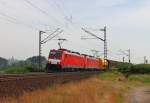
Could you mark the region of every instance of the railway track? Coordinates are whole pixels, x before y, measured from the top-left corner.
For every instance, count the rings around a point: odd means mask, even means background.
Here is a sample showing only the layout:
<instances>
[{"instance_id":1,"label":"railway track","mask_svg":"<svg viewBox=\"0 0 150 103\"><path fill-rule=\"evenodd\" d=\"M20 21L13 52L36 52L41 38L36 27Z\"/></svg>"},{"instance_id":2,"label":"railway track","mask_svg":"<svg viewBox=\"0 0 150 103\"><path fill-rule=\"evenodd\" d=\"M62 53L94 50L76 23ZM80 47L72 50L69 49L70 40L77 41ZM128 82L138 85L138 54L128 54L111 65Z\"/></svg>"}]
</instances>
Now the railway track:
<instances>
[{"instance_id":1,"label":"railway track","mask_svg":"<svg viewBox=\"0 0 150 103\"><path fill-rule=\"evenodd\" d=\"M30 78L34 79L35 77L35 79L41 77L54 76L56 76L56 74L52 73L30 73L26 74L6 74L0 75L0 82L9 81L10 81L14 80L12 81L17 80L30 79L28 78L32 79Z\"/></svg>"},{"instance_id":2,"label":"railway track","mask_svg":"<svg viewBox=\"0 0 150 103\"><path fill-rule=\"evenodd\" d=\"M17 97L21 95L25 92L33 91L37 89L42 89L46 88L55 84L61 84L66 83L72 81L76 81L87 78L100 72L62 72L60 73L39 73L21 74L8 74L0 75L0 98L13 97Z\"/></svg>"},{"instance_id":3,"label":"railway track","mask_svg":"<svg viewBox=\"0 0 150 103\"><path fill-rule=\"evenodd\" d=\"M79 72L58 72L56 73L34 73L20 74L1 74L0 77L0 82L7 81L15 80L30 79L34 79L42 77L54 77L66 75L82 74L94 74L98 72L81 72L83 73Z\"/></svg>"}]
</instances>

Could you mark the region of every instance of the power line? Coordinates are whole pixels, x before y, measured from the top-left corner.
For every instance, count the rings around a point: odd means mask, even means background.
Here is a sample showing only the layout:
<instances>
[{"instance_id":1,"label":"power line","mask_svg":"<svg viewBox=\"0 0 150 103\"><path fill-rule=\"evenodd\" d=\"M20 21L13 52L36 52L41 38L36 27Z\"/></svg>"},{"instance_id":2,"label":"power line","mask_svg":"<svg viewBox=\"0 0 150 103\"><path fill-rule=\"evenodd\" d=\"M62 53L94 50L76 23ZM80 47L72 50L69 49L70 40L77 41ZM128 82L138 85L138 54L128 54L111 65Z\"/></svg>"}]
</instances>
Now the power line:
<instances>
[{"instance_id":1,"label":"power line","mask_svg":"<svg viewBox=\"0 0 150 103\"><path fill-rule=\"evenodd\" d=\"M80 25L76 26L74 22L73 23L73 18L71 14L72 13L67 12L69 11L65 9L65 6L63 1L61 0L57 0L57 2L54 0L53 1L53 3L54 5L50 4L50 2L51 1L47 0L48 3L53 6L55 5L56 8L57 6L57 10L59 10L59 11L62 15L64 18L66 22L65 24L67 25L65 26L70 25L69 28L70 26L73 27L73 31L76 31L75 27L76 28L78 28L80 31L81 25L79 26ZM69 21L69 25L68 23ZM58 2L59 2L59 3L58 4ZM62 4L62 5L61 6L61 4Z\"/></svg>"},{"instance_id":2,"label":"power line","mask_svg":"<svg viewBox=\"0 0 150 103\"><path fill-rule=\"evenodd\" d=\"M99 57L99 53L100 53L102 52L97 50L93 49L91 50L92 52L94 57Z\"/></svg>"},{"instance_id":3,"label":"power line","mask_svg":"<svg viewBox=\"0 0 150 103\"><path fill-rule=\"evenodd\" d=\"M52 15L50 16L47 12L35 5L31 2L28 0L24 0L24 1L34 8L42 13L48 17L54 18L52 19L54 20L58 23L62 25L64 24L60 23L57 19L56 21L56 18L52 17Z\"/></svg>"},{"instance_id":4,"label":"power line","mask_svg":"<svg viewBox=\"0 0 150 103\"><path fill-rule=\"evenodd\" d=\"M44 23L39 23L40 22L40 19L39 18L36 18L33 20L32 21L34 21L34 22L30 23L31 24L37 26L37 25L40 25L40 26L48 26L51 27L52 26ZM13 10L17 11L18 9L14 8L12 5L8 5L8 3L2 1L0 2L3 5L5 4L5 7L10 8L11 9L11 12ZM12 16L17 18L17 16ZM20 18L23 19L23 17ZM24 20L23 20L24 21ZM36 21L35 21L36 20ZM38 21L37 21L38 20Z\"/></svg>"},{"instance_id":5,"label":"power line","mask_svg":"<svg viewBox=\"0 0 150 103\"><path fill-rule=\"evenodd\" d=\"M48 13L44 11L40 8L36 6L31 2L28 0L23 0L30 5L44 14L48 16L50 15L46 14Z\"/></svg>"},{"instance_id":6,"label":"power line","mask_svg":"<svg viewBox=\"0 0 150 103\"><path fill-rule=\"evenodd\" d=\"M90 51L92 49L86 45L85 47L85 45L78 42L72 41L68 41L76 45L78 46L76 47L80 47L86 49Z\"/></svg>"},{"instance_id":7,"label":"power line","mask_svg":"<svg viewBox=\"0 0 150 103\"><path fill-rule=\"evenodd\" d=\"M55 6L58 8L60 13L65 17L66 17L66 14L65 13L59 4L54 0L55 1L53 1Z\"/></svg>"},{"instance_id":8,"label":"power line","mask_svg":"<svg viewBox=\"0 0 150 103\"><path fill-rule=\"evenodd\" d=\"M41 44L43 44L51 40L63 32L63 30L60 31L56 34L48 39L44 41L41 41Z\"/></svg>"},{"instance_id":9,"label":"power line","mask_svg":"<svg viewBox=\"0 0 150 103\"><path fill-rule=\"evenodd\" d=\"M41 12L45 14L43 15L49 16L49 14L47 12L35 5L31 2L29 0L23 0L28 2L27 3L36 9L41 11ZM57 6L61 12L62 9L63 10L59 4L57 3L58 4ZM63 15L66 17L69 17L67 16L66 16L65 11ZM71 23L72 27L74 26L72 25ZM76 31L75 28L74 31ZM62 22L61 24L63 25ZM56 3L56 2L55 1L55 3ZM72 19L72 16L71 17ZM65 18L65 20L66 20L66 19ZM56 21L56 20L55 19L55 21ZM57 22L58 22L58 21L57 20Z\"/></svg>"},{"instance_id":10,"label":"power line","mask_svg":"<svg viewBox=\"0 0 150 103\"><path fill-rule=\"evenodd\" d=\"M83 30L87 33L93 36L94 37L95 37L101 40L102 41L103 41L105 40L99 37L93 33L90 32L83 28L81 29ZM89 38L84 38L85 39L91 39ZM93 39L93 38L92 37L92 39ZM83 38L82 38L82 39L83 39Z\"/></svg>"},{"instance_id":11,"label":"power line","mask_svg":"<svg viewBox=\"0 0 150 103\"><path fill-rule=\"evenodd\" d=\"M65 25L59 21L54 17L51 15L46 11L37 6L32 2L28 0L22 0L32 7L41 13L45 15L49 18L51 18L57 22L58 24ZM14 9L16 8L12 8L13 6L7 6L7 8L10 8L11 7L11 9L15 10ZM42 26L48 26L46 25L50 26L47 24L41 23L44 25ZM6 2L5 4L7 4ZM21 18L22 18L22 17L21 16ZM37 18L36 17L36 19L37 19ZM40 25L41 25L41 24L40 23Z\"/></svg>"},{"instance_id":12,"label":"power line","mask_svg":"<svg viewBox=\"0 0 150 103\"><path fill-rule=\"evenodd\" d=\"M68 13L67 12L65 9L65 7L63 1L58 0L57 2L54 0L53 0L54 4L59 10L59 11L63 16L65 20L71 23L72 23L72 16ZM63 6L60 5L61 3L62 5ZM69 18L70 15L71 18ZM58 4L58 2L59 2L59 3ZM66 12L65 13L65 11L66 11Z\"/></svg>"},{"instance_id":13,"label":"power line","mask_svg":"<svg viewBox=\"0 0 150 103\"><path fill-rule=\"evenodd\" d=\"M91 41L90 41L90 43L87 44L81 44L82 43L76 42L72 40L72 41L68 41L68 42L71 42L78 45L78 47L80 46L80 47L85 48L90 51L91 49L94 49L94 48L90 48L89 45L91 45L91 47L93 47L93 45L95 45L95 43ZM67 32L68 34L72 34L72 32L69 32L69 31L64 31ZM96 44L96 46L98 46L99 47L100 45ZM103 48L102 46L101 48ZM96 47L97 48L97 47Z\"/></svg>"},{"instance_id":14,"label":"power line","mask_svg":"<svg viewBox=\"0 0 150 103\"><path fill-rule=\"evenodd\" d=\"M9 23L18 24L18 23L10 19L10 18L6 18L6 16L0 14L1 16L0 19L5 21L8 21ZM3 17L5 17L4 19ZM3 17L2 17L3 16Z\"/></svg>"},{"instance_id":15,"label":"power line","mask_svg":"<svg viewBox=\"0 0 150 103\"><path fill-rule=\"evenodd\" d=\"M32 26L32 25L23 22L23 21L19 20L16 18L8 15L4 13L0 12L0 15L9 19L2 19L8 21L8 22L14 23L14 24L21 24L25 26L33 29L33 28L37 30L40 30L37 28ZM10 20L9 20L10 19Z\"/></svg>"},{"instance_id":16,"label":"power line","mask_svg":"<svg viewBox=\"0 0 150 103\"><path fill-rule=\"evenodd\" d=\"M126 50L122 51L124 50L120 50L120 52L124 55L128 57L128 62L131 63L131 50L130 49Z\"/></svg>"},{"instance_id":17,"label":"power line","mask_svg":"<svg viewBox=\"0 0 150 103\"><path fill-rule=\"evenodd\" d=\"M54 7L55 4L55 7L57 7L57 10L59 10L60 13L62 14L63 17L64 17L65 21L67 21L67 22L69 21L70 23L69 25L71 25L73 27L73 31L76 31L76 29L75 29L76 27L75 27L74 23L72 22L72 15L70 13L68 13L68 11L65 8L64 2L62 0L59 0L56 2L55 0L53 0L53 3L54 5L52 5L49 0L47 0L47 3L49 3L52 6ZM69 15L70 15L70 18L69 18ZM62 4L62 7L61 4ZM80 28L81 26L80 27L78 26ZM81 30L79 29L79 30ZM59 3L58 2L59 2ZM66 11L66 12L65 12ZM68 29L68 28L67 28Z\"/></svg>"},{"instance_id":18,"label":"power line","mask_svg":"<svg viewBox=\"0 0 150 103\"><path fill-rule=\"evenodd\" d=\"M41 41L41 42L45 42L46 40L50 38L50 36L51 36L59 30L61 28L58 28L48 36Z\"/></svg>"}]
</instances>

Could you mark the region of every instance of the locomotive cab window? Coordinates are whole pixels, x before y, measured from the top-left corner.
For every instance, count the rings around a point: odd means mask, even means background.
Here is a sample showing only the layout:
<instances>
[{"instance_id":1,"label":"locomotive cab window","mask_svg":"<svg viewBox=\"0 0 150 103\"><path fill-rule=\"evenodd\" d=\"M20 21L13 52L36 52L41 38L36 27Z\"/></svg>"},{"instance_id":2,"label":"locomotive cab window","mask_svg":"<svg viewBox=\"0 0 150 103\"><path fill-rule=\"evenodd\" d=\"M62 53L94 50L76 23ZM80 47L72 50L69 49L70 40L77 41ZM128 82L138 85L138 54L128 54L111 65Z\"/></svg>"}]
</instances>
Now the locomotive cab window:
<instances>
[{"instance_id":1,"label":"locomotive cab window","mask_svg":"<svg viewBox=\"0 0 150 103\"><path fill-rule=\"evenodd\" d=\"M62 52L57 52L59 51L55 52L57 51L51 51L49 55L51 57L58 57L62 56Z\"/></svg>"}]
</instances>

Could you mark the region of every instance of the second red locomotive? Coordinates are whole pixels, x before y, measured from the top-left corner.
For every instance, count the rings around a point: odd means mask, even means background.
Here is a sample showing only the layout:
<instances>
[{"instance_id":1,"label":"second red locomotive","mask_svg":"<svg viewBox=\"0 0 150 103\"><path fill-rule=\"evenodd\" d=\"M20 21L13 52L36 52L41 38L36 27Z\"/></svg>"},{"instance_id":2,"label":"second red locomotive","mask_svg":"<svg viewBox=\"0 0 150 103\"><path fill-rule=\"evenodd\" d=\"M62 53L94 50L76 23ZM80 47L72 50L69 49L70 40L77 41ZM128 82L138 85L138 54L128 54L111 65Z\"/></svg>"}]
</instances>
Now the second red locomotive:
<instances>
[{"instance_id":1,"label":"second red locomotive","mask_svg":"<svg viewBox=\"0 0 150 103\"><path fill-rule=\"evenodd\" d=\"M53 49L55 50L51 50L49 54L48 61L46 68L47 71L83 71L87 70L85 71L94 70L100 70L104 69L103 60L99 58L97 58L90 56L82 54L76 53L78 52L74 52L64 49L59 49L57 50Z\"/></svg>"}]
</instances>

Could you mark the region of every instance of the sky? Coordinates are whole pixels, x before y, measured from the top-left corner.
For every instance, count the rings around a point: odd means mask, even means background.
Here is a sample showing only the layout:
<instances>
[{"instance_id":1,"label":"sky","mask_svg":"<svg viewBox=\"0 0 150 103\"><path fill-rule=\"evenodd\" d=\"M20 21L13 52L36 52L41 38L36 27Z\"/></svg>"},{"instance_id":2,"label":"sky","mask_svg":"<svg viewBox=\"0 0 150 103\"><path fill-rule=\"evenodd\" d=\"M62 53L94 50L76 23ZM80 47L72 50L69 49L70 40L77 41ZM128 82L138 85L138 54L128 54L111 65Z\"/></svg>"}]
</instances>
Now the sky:
<instances>
[{"instance_id":1,"label":"sky","mask_svg":"<svg viewBox=\"0 0 150 103\"><path fill-rule=\"evenodd\" d=\"M119 51L125 51L129 49L131 50L131 62L136 63L143 63L144 56L147 56L147 59L150 59L150 54L149 56L150 48L150 37L149 33L150 21L150 0L0 0L0 57L9 58L13 57L20 60L24 60L29 57L33 56L38 55L39 30L46 31L48 34L42 34L42 40L58 28L64 31L53 39L42 45L42 55L47 57L50 49L58 49L58 38L63 38L68 39L62 45L62 47L71 50L86 54L92 55L91 50L96 50L100 51L99 54L102 58L103 48L103 42L97 39L81 40L81 36L82 37L94 38L89 35L80 28L84 28L89 31L103 38L103 32L98 30L103 28L105 25L107 28L108 56L109 60L110 59L122 61L122 57L125 56L126 61L129 59Z\"/></svg>"}]
</instances>

